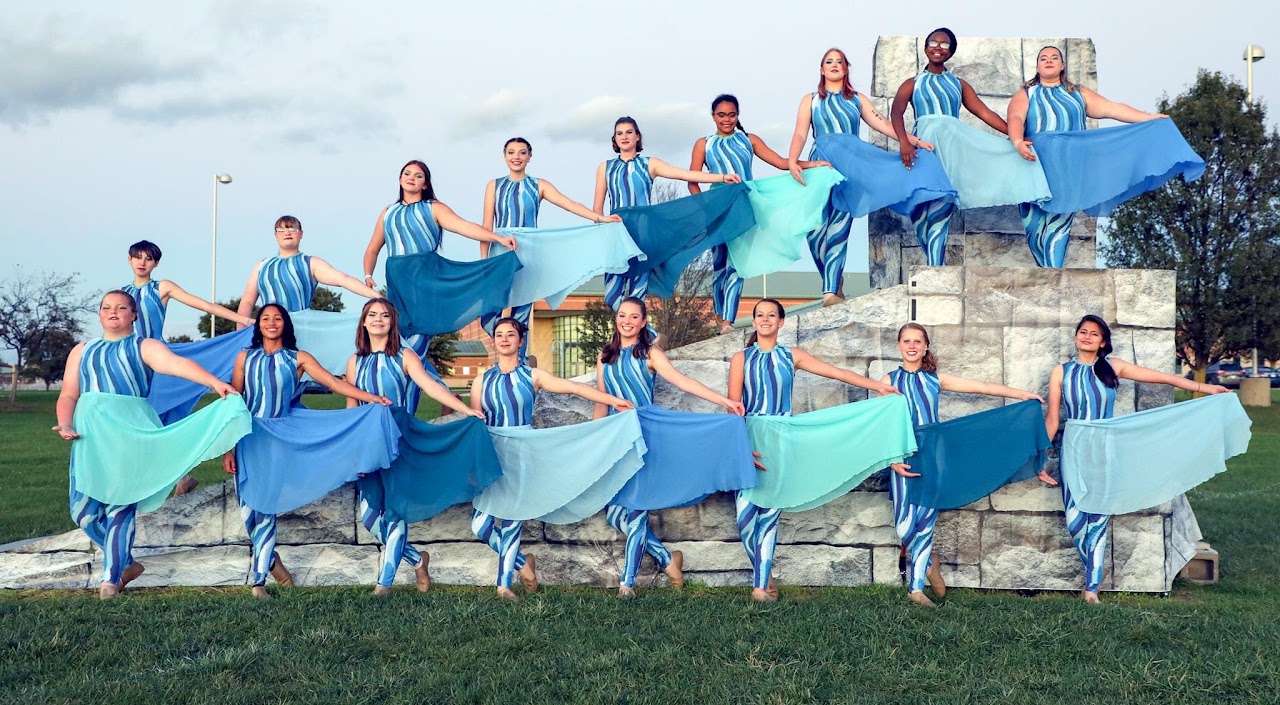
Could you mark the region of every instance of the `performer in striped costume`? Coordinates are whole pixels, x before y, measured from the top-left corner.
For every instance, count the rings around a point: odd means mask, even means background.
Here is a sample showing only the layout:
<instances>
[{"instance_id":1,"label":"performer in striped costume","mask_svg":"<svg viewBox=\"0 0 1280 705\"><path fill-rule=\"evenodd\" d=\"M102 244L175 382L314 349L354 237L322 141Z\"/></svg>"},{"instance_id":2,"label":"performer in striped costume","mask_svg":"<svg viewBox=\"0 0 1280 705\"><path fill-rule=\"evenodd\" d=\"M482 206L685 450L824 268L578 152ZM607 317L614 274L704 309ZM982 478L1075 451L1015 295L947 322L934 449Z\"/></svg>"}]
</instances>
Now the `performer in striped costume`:
<instances>
[{"instance_id":1,"label":"performer in striped costume","mask_svg":"<svg viewBox=\"0 0 1280 705\"><path fill-rule=\"evenodd\" d=\"M231 386L243 394L250 413L259 418L278 418L288 415L291 408L300 403L302 393L301 378L304 373L336 393L368 403L391 404L386 398L365 392L335 377L321 366L310 353L298 350L292 323L284 305L269 302L260 309L250 347L237 355ZM249 577L252 594L259 599L269 599L265 586L268 573L282 586L292 585L293 578L275 551L276 533L276 515L255 511L238 497L241 516L252 544ZM235 451L223 455L224 469L229 473L263 471L255 468L241 468Z\"/></svg>"},{"instance_id":2,"label":"performer in striped costume","mask_svg":"<svg viewBox=\"0 0 1280 705\"><path fill-rule=\"evenodd\" d=\"M619 156L600 164L597 170L593 211L603 216L607 196L610 212L625 207L649 205L654 178L659 177L695 183L740 183L742 178L735 174L710 174L677 168L659 159L639 155L643 150L642 135L634 118L625 115L615 121L611 147ZM616 311L624 298L631 296L642 299L646 296L648 285L648 272L631 279L625 274L605 274L605 301Z\"/></svg>"},{"instance_id":3,"label":"performer in striped costume","mask_svg":"<svg viewBox=\"0 0 1280 705\"><path fill-rule=\"evenodd\" d=\"M869 127L890 137L899 138L886 118L877 112L870 101L862 101L850 82L848 59L842 50L833 47L823 55L817 91L801 98L789 153L788 168L795 179L803 184L801 172L807 165L798 158L811 130L814 138L833 133L859 135L860 122L865 121ZM843 301L843 278L849 235L853 220L851 214L835 209L829 201L824 210L825 220L823 226L809 234L808 240L812 256L822 278L823 300L825 306ZM904 138L925 149L932 149L931 145L912 136ZM810 159L814 158L817 147L816 142L810 151Z\"/></svg>"},{"instance_id":4,"label":"performer in striped costume","mask_svg":"<svg viewBox=\"0 0 1280 705\"><path fill-rule=\"evenodd\" d=\"M939 422L939 394L942 390L970 394L983 394L1022 400L1037 399L1043 401L1038 395L998 384L965 379L938 372L937 360L929 348L929 338L924 326L909 322L898 331L898 346L903 363L881 381L892 385L904 395L915 425L920 426ZM945 596L946 587L936 561L932 555L933 533L938 509L911 504L907 499L907 485L912 477L920 477L919 473L912 473L910 464L896 463L891 466L890 485L896 530L907 552L909 584L909 599L916 604L931 607L936 606L923 592L926 579L937 598Z\"/></svg>"},{"instance_id":5,"label":"performer in striped costume","mask_svg":"<svg viewBox=\"0 0 1280 705\"><path fill-rule=\"evenodd\" d=\"M909 102L917 120L926 115L946 115L958 118L961 105L997 132L1007 134L1008 129L1004 120L984 104L969 84L948 71L945 64L955 53L958 44L954 33L946 28L939 28L928 35L925 46L928 63L921 73L903 82L896 94L891 108L892 123L899 140L899 148L904 166L909 169L915 160L915 147L905 126L905 111ZM936 200L919 205L912 214L913 229L930 266L944 266L950 219L956 204L946 200Z\"/></svg>"},{"instance_id":6,"label":"performer in striped costume","mask_svg":"<svg viewBox=\"0 0 1280 705\"><path fill-rule=\"evenodd\" d=\"M491 231L501 228L536 228L540 202L544 199L569 212L597 223L621 221L617 215L602 216L592 211L584 205L565 196L549 181L527 175L527 166L532 156L532 145L523 137L513 137L504 144L503 152L509 171L508 175L487 182L484 200L484 228ZM530 323L533 303L512 307L510 315L527 327ZM485 331L491 335L500 314L482 316L481 323ZM480 241L481 257L488 257L490 242ZM527 340L520 350L521 363L527 362Z\"/></svg>"},{"instance_id":7,"label":"performer in striped costume","mask_svg":"<svg viewBox=\"0 0 1280 705\"><path fill-rule=\"evenodd\" d=\"M1036 74L1012 98L1008 113L1008 132L1010 140L1021 155L1029 161L1036 161L1032 146L1034 135L1047 132L1086 130L1086 118L1108 118L1128 123L1141 122L1168 117L1162 114L1147 113L1106 99L1087 87L1077 85L1067 79L1065 64L1061 50L1047 45L1038 52ZM1037 265L1043 267L1063 268L1075 213L1050 213L1036 204L1024 203L1019 206L1019 212L1028 240L1028 244Z\"/></svg>"},{"instance_id":8,"label":"performer in striped costume","mask_svg":"<svg viewBox=\"0 0 1280 705\"><path fill-rule=\"evenodd\" d=\"M1113 417L1118 381L1122 378L1139 382L1165 384L1189 391L1215 394L1229 391L1223 386L1206 384L1142 367L1111 356L1113 351L1110 328L1102 318L1086 314L1078 324L1074 339L1077 356L1054 368L1051 374L1045 428L1050 438L1057 436L1063 406L1068 419L1104 419ZM1110 515L1087 513L1078 508L1066 483L1062 483L1062 494L1067 528L1084 565L1084 584L1081 595L1085 602L1096 604L1105 569ZM1039 479L1051 485L1060 484L1042 470Z\"/></svg>"},{"instance_id":9,"label":"performer in striped costume","mask_svg":"<svg viewBox=\"0 0 1280 705\"><path fill-rule=\"evenodd\" d=\"M603 348L597 361L597 388L624 399L639 407L653 403L655 372L679 389L740 415L744 413L742 404L716 392L676 370L662 350L652 346L652 339L648 330L647 307L641 299L627 296L622 302L615 316L615 330L611 341ZM651 530L648 510L635 510L616 504L606 506L606 518L610 525L627 536L624 569L620 579L619 598L634 597L635 582L644 554L648 552L668 577L673 588L683 588L683 554L679 551L668 551L661 541ZM601 418L613 412L606 404L596 403L594 418Z\"/></svg>"},{"instance_id":10,"label":"performer in striped costume","mask_svg":"<svg viewBox=\"0 0 1280 705\"><path fill-rule=\"evenodd\" d=\"M795 371L800 370L883 394L898 394L895 387L821 361L800 348L789 348L778 343L778 334L784 324L785 310L777 300L763 299L753 307L753 333L746 348L731 358L729 377L729 398L743 403L747 415L792 415L791 397ZM777 600L778 594L771 574L777 539L777 528L781 510L756 506L739 492L736 501L737 524L742 542L752 567L752 599L764 602ZM761 460L766 468L769 458Z\"/></svg>"},{"instance_id":11,"label":"performer in striped costume","mask_svg":"<svg viewBox=\"0 0 1280 705\"><path fill-rule=\"evenodd\" d=\"M739 121L739 104L735 95L721 94L712 101L711 113L717 128L716 133L698 140L693 147L690 170L699 172L705 169L712 174L736 174L746 182L752 179L752 159L757 156L775 168L785 170L789 168L787 160L768 147L759 136L747 132ZM712 248L713 264L713 307L722 322L721 333L730 332L737 317L743 281L730 264L727 244ZM817 166L830 166L826 161L799 161L799 169ZM690 182L688 187L691 194L698 194L701 190L697 183Z\"/></svg>"},{"instance_id":12,"label":"performer in striped costume","mask_svg":"<svg viewBox=\"0 0 1280 705\"><path fill-rule=\"evenodd\" d=\"M619 411L635 408L630 402L582 384L565 380L539 369L531 368L519 362L519 350L527 331L525 326L513 318L499 319L495 326L494 343L497 356L496 364L474 379L471 388L471 408L483 414L487 426L532 426L535 397L542 390L564 394L574 394L588 400L608 405ZM518 572L526 592L536 591L538 586L535 556L519 552L523 522L503 519L476 509L473 513L472 530L498 554L497 594L504 599L513 600L517 598L511 587L514 575Z\"/></svg>"},{"instance_id":13,"label":"performer in striped costume","mask_svg":"<svg viewBox=\"0 0 1280 705\"><path fill-rule=\"evenodd\" d=\"M450 392L446 387L428 372L422 361L414 351L401 345L396 310L386 298L374 298L364 304L356 340L356 353L348 363L346 377L359 389L389 399L393 405L402 407L411 415L416 414L421 392L425 391L443 407L465 415L482 417ZM408 542L408 526L404 519L387 518L385 511L374 508L361 492L360 513L362 524L383 546L382 558L374 590L377 595L389 594L399 565L402 561L415 569L417 590L424 593L430 589L429 554L425 551L420 552ZM349 408L364 403L349 397L346 404Z\"/></svg>"},{"instance_id":14,"label":"performer in striped costume","mask_svg":"<svg viewBox=\"0 0 1280 705\"><path fill-rule=\"evenodd\" d=\"M65 440L73 441L79 438L72 424L80 393L96 392L141 397L148 395L154 372L177 376L207 386L223 397L234 390L192 361L174 355L162 342L142 337L134 333L138 306L132 295L119 289L106 293L98 309L102 337L74 347L68 356L62 386L57 403L57 425L52 428ZM132 559L132 551L135 529L136 504L108 505L77 491L72 473L69 492L70 513L73 520L103 552L103 572L100 590L100 598L110 599L144 571L144 567Z\"/></svg>"}]
</instances>

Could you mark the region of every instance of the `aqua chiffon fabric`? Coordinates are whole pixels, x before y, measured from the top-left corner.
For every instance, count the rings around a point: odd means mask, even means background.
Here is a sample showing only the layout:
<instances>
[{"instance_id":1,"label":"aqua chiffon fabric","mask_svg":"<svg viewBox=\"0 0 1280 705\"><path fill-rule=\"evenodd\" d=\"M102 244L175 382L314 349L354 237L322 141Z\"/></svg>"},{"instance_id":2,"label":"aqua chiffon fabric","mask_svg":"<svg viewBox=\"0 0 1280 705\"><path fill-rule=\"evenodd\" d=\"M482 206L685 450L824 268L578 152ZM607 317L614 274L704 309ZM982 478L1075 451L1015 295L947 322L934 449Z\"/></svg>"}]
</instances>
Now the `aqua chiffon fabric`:
<instances>
[{"instance_id":1,"label":"aqua chiffon fabric","mask_svg":"<svg viewBox=\"0 0 1280 705\"><path fill-rule=\"evenodd\" d=\"M809 255L807 234L824 223L824 208L832 194L832 190L846 178L834 169L827 167L805 169L803 175L806 183L802 186L788 173L747 182L748 198L756 223L742 235L728 242L730 262L740 278L749 278L778 271Z\"/></svg>"},{"instance_id":2,"label":"aqua chiffon fabric","mask_svg":"<svg viewBox=\"0 0 1280 705\"><path fill-rule=\"evenodd\" d=\"M345 375L348 361L355 352L355 336L360 317L358 309L353 312L335 312L306 309L289 314L294 326L299 351L309 352L324 369L337 376Z\"/></svg>"},{"instance_id":3,"label":"aqua chiffon fabric","mask_svg":"<svg viewBox=\"0 0 1280 705\"><path fill-rule=\"evenodd\" d=\"M519 306L545 299L551 308L559 308L570 293L593 277L607 273L618 274L628 272L630 259L646 259L622 223L607 223L557 228L502 228L497 232L516 237L517 243L516 256L523 265L515 274L511 286L508 306Z\"/></svg>"},{"instance_id":4,"label":"aqua chiffon fabric","mask_svg":"<svg viewBox=\"0 0 1280 705\"><path fill-rule=\"evenodd\" d=\"M919 138L932 143L945 172L957 194L957 206L964 209L1043 202L1052 195L1040 161L1027 161L1020 156L1007 137L989 133L962 123L958 118L942 115L923 115L915 122L915 133ZM1037 142L1045 136L1036 136Z\"/></svg>"}]
</instances>

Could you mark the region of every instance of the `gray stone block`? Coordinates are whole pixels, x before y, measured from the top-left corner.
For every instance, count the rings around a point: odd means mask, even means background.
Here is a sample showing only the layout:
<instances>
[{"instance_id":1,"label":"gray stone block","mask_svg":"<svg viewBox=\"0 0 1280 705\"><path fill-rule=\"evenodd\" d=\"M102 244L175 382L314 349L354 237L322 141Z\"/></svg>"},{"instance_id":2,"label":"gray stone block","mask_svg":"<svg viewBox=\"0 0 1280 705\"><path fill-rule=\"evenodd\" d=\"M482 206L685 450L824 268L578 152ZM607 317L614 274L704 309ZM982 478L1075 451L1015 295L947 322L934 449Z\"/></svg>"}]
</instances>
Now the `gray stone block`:
<instances>
[{"instance_id":1,"label":"gray stone block","mask_svg":"<svg viewBox=\"0 0 1280 705\"><path fill-rule=\"evenodd\" d=\"M791 545L779 547L775 560L775 576L784 585L817 586L827 585L853 587L870 584L872 580L871 569L871 549L822 545Z\"/></svg>"},{"instance_id":2,"label":"gray stone block","mask_svg":"<svg viewBox=\"0 0 1280 705\"><path fill-rule=\"evenodd\" d=\"M1125 326L1164 329L1173 329L1176 323L1176 281L1174 272L1165 270L1111 270L1114 286L1116 306L1114 324Z\"/></svg>"},{"instance_id":3,"label":"gray stone block","mask_svg":"<svg viewBox=\"0 0 1280 705\"><path fill-rule=\"evenodd\" d=\"M916 37L908 36L880 36L877 41L874 51L871 91L874 95L889 98L893 97L902 83L917 74L921 67Z\"/></svg>"},{"instance_id":4,"label":"gray stone block","mask_svg":"<svg viewBox=\"0 0 1280 705\"><path fill-rule=\"evenodd\" d=\"M897 545L898 539L893 527L892 508L887 493L851 492L836 499L821 507L803 512L783 512L778 531L778 544L821 544L839 546Z\"/></svg>"},{"instance_id":5,"label":"gray stone block","mask_svg":"<svg viewBox=\"0 0 1280 705\"><path fill-rule=\"evenodd\" d=\"M38 553L24 553L8 552L0 553L0 588L9 589L80 589L98 586L101 574L101 561L94 567L94 554L78 551L51 551Z\"/></svg>"},{"instance_id":6,"label":"gray stone block","mask_svg":"<svg viewBox=\"0 0 1280 705\"><path fill-rule=\"evenodd\" d=\"M0 557L16 554L33 554L76 551L91 553L97 549L82 531L77 528L58 534L24 542L0 553ZM67 524L71 524L69 518Z\"/></svg>"},{"instance_id":7,"label":"gray stone block","mask_svg":"<svg viewBox=\"0 0 1280 705\"><path fill-rule=\"evenodd\" d=\"M980 233L1009 235L1021 238L1025 248L1025 232L1016 206L997 206L981 208L969 209L964 212L964 233L969 234L976 234ZM1018 266L1034 266L1033 262Z\"/></svg>"},{"instance_id":8,"label":"gray stone block","mask_svg":"<svg viewBox=\"0 0 1280 705\"><path fill-rule=\"evenodd\" d=\"M900 546L877 546L872 548L872 574L873 582L877 584L902 585L902 578L899 568Z\"/></svg>"},{"instance_id":9,"label":"gray stone block","mask_svg":"<svg viewBox=\"0 0 1280 705\"><path fill-rule=\"evenodd\" d=\"M983 588L1077 590L1081 587L1083 571L1079 558L1065 530L1061 515L1032 515L993 513L984 517L982 529L983 555L980 565ZM1106 574L1110 576L1111 570L1108 564Z\"/></svg>"},{"instance_id":10,"label":"gray stone block","mask_svg":"<svg viewBox=\"0 0 1280 705\"><path fill-rule=\"evenodd\" d=\"M958 77L970 84L977 93L985 99L989 97L1011 97L1021 82L1023 52L1021 39L1011 38L966 38L958 39L955 56L948 61L947 68ZM919 37L917 51L924 57L924 42L928 37ZM996 111L1003 115L1005 111Z\"/></svg>"},{"instance_id":11,"label":"gray stone block","mask_svg":"<svg viewBox=\"0 0 1280 705\"><path fill-rule=\"evenodd\" d=\"M1098 78L1095 46L1092 40L1087 38L1068 38L1066 50L1067 72L1068 79L1075 83L1097 90L1098 84Z\"/></svg>"},{"instance_id":12,"label":"gray stone block","mask_svg":"<svg viewBox=\"0 0 1280 705\"><path fill-rule=\"evenodd\" d=\"M733 493L717 493L695 506L666 510L650 514L659 518L661 527L660 535L664 541L697 541L730 542L739 540L736 521L736 513Z\"/></svg>"},{"instance_id":13,"label":"gray stone block","mask_svg":"<svg viewBox=\"0 0 1280 705\"><path fill-rule=\"evenodd\" d=\"M1116 590L1155 592L1167 590L1173 580L1165 575L1164 518L1160 516L1123 515L1112 518L1112 553L1113 561L1112 588Z\"/></svg>"},{"instance_id":14,"label":"gray stone block","mask_svg":"<svg viewBox=\"0 0 1280 705\"><path fill-rule=\"evenodd\" d=\"M128 589L176 586L229 586L246 584L250 562L250 552L248 546L222 545L193 547L135 548L134 559L145 566L145 572L130 585ZM287 567L296 574L296 568L289 562L287 550L280 550L281 557ZM101 571L100 555L95 561L94 570Z\"/></svg>"},{"instance_id":15,"label":"gray stone block","mask_svg":"<svg viewBox=\"0 0 1280 705\"><path fill-rule=\"evenodd\" d=\"M210 546L224 543L227 539L227 529L224 525L224 516L239 519L234 496L230 498L232 513L227 512L228 493L234 495L234 489L229 481L214 485L199 487L194 491L181 496L168 498L161 513L142 514L137 517L135 547ZM243 525L236 521L229 529L237 530L240 536L244 535Z\"/></svg>"},{"instance_id":16,"label":"gray stone block","mask_svg":"<svg viewBox=\"0 0 1280 705\"><path fill-rule=\"evenodd\" d=\"M356 544L356 528L359 523L356 507L354 485L347 484L319 500L292 512L279 515L277 522L277 543L281 545L298 544L324 544L333 543ZM239 529L239 540L248 542L241 523Z\"/></svg>"},{"instance_id":17,"label":"gray stone block","mask_svg":"<svg viewBox=\"0 0 1280 705\"><path fill-rule=\"evenodd\" d=\"M997 512L1041 512L1061 515L1064 508L1060 488L1048 485L1035 478L1022 481L1009 484L993 493L990 497L992 508Z\"/></svg>"},{"instance_id":18,"label":"gray stone block","mask_svg":"<svg viewBox=\"0 0 1280 705\"><path fill-rule=\"evenodd\" d=\"M964 269L956 267L940 267L918 266L911 270L907 283L911 296L916 298L924 296L939 295L960 296L964 290Z\"/></svg>"},{"instance_id":19,"label":"gray stone block","mask_svg":"<svg viewBox=\"0 0 1280 705\"><path fill-rule=\"evenodd\" d=\"M934 550L940 562L957 566L976 566L980 563L982 550L981 517L978 511L940 511L934 530Z\"/></svg>"}]
</instances>

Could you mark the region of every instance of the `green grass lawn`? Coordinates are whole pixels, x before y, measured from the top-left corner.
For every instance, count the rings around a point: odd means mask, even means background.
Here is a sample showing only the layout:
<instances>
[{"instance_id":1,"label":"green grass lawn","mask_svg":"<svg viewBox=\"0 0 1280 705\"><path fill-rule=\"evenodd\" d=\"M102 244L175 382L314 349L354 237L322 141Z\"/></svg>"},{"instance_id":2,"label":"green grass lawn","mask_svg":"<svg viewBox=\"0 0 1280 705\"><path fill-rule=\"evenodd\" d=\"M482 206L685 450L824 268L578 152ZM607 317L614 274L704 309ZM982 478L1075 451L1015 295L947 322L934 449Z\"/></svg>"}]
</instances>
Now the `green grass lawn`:
<instances>
[{"instance_id":1,"label":"green grass lawn","mask_svg":"<svg viewBox=\"0 0 1280 705\"><path fill-rule=\"evenodd\" d=\"M784 587L782 602L762 606L749 602L746 589L642 590L638 600L623 603L601 589L547 588L515 605L498 602L487 588L441 587L424 596L402 588L386 599L373 598L366 587L281 589L270 603L253 602L244 588L144 590L101 604L90 591L29 591L0 593L0 703L471 703L911 703L1280 703L1280 550L1276 542L1280 489L1280 408L1250 410L1255 433L1249 454L1190 495L1202 529L1222 555L1222 582L1211 587L1179 583L1171 597L1106 594L1101 607L1091 608L1065 595L953 590L933 612L907 605L901 588L809 589ZM27 437L31 433L48 434L47 401L30 400L26 411L0 416L6 498L15 482L47 492L52 507L27 509L29 520L64 522L66 447ZM35 469L25 481L18 470L22 464Z\"/></svg>"}]
</instances>

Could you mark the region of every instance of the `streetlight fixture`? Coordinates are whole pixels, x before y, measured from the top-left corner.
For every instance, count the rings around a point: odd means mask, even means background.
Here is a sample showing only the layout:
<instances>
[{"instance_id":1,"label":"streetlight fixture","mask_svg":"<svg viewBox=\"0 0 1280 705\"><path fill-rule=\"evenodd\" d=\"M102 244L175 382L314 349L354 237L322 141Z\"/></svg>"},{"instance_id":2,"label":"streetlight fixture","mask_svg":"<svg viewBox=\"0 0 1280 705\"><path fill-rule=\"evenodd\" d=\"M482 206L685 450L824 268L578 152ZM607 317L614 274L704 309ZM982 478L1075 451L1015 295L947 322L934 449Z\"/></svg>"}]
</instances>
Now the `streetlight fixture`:
<instances>
[{"instance_id":1,"label":"streetlight fixture","mask_svg":"<svg viewBox=\"0 0 1280 705\"><path fill-rule=\"evenodd\" d=\"M1252 377L1241 381L1241 398L1245 404L1257 406L1270 406L1270 383L1268 378L1258 378L1259 351L1257 347L1257 322L1255 318L1253 329L1254 346L1252 352ZM1253 106L1253 64L1265 58L1265 52L1262 47L1250 44L1244 50L1242 58L1246 64L1246 79L1247 101L1249 106Z\"/></svg>"},{"instance_id":2,"label":"streetlight fixture","mask_svg":"<svg viewBox=\"0 0 1280 705\"><path fill-rule=\"evenodd\" d=\"M1251 106L1253 102L1253 63L1261 60L1265 58L1265 52L1262 47L1250 44L1246 48L1242 57L1247 67L1246 74L1247 100Z\"/></svg>"},{"instance_id":3,"label":"streetlight fixture","mask_svg":"<svg viewBox=\"0 0 1280 705\"><path fill-rule=\"evenodd\" d=\"M225 173L215 174L213 188L212 246L211 261L212 271L211 294L211 302L216 304L217 248L218 185L232 183L232 177ZM216 336L216 314L210 313L210 339Z\"/></svg>"}]
</instances>

